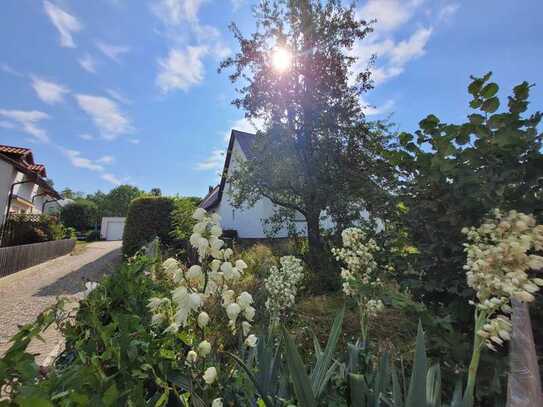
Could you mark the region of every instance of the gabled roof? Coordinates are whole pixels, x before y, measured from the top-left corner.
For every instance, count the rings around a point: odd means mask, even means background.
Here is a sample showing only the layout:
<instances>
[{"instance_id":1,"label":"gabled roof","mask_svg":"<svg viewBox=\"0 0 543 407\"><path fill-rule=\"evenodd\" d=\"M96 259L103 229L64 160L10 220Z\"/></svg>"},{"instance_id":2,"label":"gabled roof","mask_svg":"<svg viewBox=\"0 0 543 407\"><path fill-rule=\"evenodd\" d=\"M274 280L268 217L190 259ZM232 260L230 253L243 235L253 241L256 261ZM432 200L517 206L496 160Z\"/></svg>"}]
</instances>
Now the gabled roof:
<instances>
[{"instance_id":1,"label":"gabled roof","mask_svg":"<svg viewBox=\"0 0 543 407\"><path fill-rule=\"evenodd\" d=\"M240 147L247 159L251 159L255 157L252 148L255 138L255 134L245 132L236 130L232 130L229 142L222 174L220 184L214 187L206 196L202 201L199 206L204 209L207 210L215 208L221 201L232 156L232 153L236 139Z\"/></svg>"},{"instance_id":2,"label":"gabled roof","mask_svg":"<svg viewBox=\"0 0 543 407\"><path fill-rule=\"evenodd\" d=\"M46 177L45 166L39 164L35 164L33 159L31 150L26 148L0 145L0 160L4 161L10 164L19 171L25 174L33 181L42 188L52 197L56 199L59 199L63 198L41 177Z\"/></svg>"},{"instance_id":3,"label":"gabled roof","mask_svg":"<svg viewBox=\"0 0 543 407\"><path fill-rule=\"evenodd\" d=\"M0 145L0 154L3 154L21 163L26 166L29 170L34 172L38 174L43 177L47 177L45 166L42 164L35 164L33 156L31 149L22 147L4 145Z\"/></svg>"}]
</instances>

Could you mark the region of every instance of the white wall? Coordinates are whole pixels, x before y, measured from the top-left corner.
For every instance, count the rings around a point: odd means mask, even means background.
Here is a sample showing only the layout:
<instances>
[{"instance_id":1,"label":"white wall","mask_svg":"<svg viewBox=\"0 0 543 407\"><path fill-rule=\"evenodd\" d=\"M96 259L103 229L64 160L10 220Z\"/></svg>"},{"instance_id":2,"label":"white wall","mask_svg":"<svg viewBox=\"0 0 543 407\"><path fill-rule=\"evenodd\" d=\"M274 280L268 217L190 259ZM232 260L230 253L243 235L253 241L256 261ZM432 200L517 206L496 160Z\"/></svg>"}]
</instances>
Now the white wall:
<instances>
[{"instance_id":1,"label":"white wall","mask_svg":"<svg viewBox=\"0 0 543 407\"><path fill-rule=\"evenodd\" d=\"M115 223L122 222L124 225L126 218L124 217L103 217L101 221L101 227L100 234L102 239L106 239L107 238L107 234L108 226L110 223Z\"/></svg>"},{"instance_id":2,"label":"white wall","mask_svg":"<svg viewBox=\"0 0 543 407\"><path fill-rule=\"evenodd\" d=\"M12 165L0 159L0 224L2 224L6 213L8 200L11 186L15 179L17 172Z\"/></svg>"},{"instance_id":3,"label":"white wall","mask_svg":"<svg viewBox=\"0 0 543 407\"><path fill-rule=\"evenodd\" d=\"M236 229L240 238L266 238L267 237L264 221L274 214L274 205L269 199L265 198L259 199L253 207L235 208L232 206L230 197L231 193L231 185L227 182L224 189L222 199L219 205L215 210L221 217L222 229ZM236 139L235 140L228 172L229 177L239 166L239 161L246 159ZM297 222L297 229L299 234L304 235L306 227L304 222ZM276 237L288 237L288 231L284 229L274 236ZM298 218L303 219L300 214Z\"/></svg>"}]
</instances>

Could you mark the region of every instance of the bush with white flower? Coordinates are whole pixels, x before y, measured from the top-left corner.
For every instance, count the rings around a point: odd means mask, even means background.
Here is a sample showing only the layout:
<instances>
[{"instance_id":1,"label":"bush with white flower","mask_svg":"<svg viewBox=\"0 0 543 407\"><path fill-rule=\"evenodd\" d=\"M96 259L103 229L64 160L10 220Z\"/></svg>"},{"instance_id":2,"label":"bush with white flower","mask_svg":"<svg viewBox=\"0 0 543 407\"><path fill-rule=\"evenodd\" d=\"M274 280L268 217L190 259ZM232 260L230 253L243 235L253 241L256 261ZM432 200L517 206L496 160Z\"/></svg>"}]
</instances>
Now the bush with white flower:
<instances>
[{"instance_id":1,"label":"bush with white flower","mask_svg":"<svg viewBox=\"0 0 543 407\"><path fill-rule=\"evenodd\" d=\"M475 339L467 391L472 395L481 349L484 346L496 351L496 345L501 345L511 337L512 325L509 315L512 311L511 299L529 303L534 301L534 295L543 285L543 279L535 276L534 272L543 271L543 257L537 254L543 250L543 225L537 225L534 217L512 210L505 214L496 208L493 213L493 218L487 220L478 228L465 228L461 231L467 236L468 243L464 244L467 255L467 261L465 266L468 285L474 289L476 294L476 301L470 301L475 307Z\"/></svg>"},{"instance_id":2,"label":"bush with white flower","mask_svg":"<svg viewBox=\"0 0 543 407\"><path fill-rule=\"evenodd\" d=\"M264 283L268 296L265 305L270 315L270 322L273 324L277 323L282 317L286 316L288 311L294 304L296 299L296 295L304 276L304 272L302 261L294 256L283 256L280 260L281 267L272 266Z\"/></svg>"},{"instance_id":3,"label":"bush with white flower","mask_svg":"<svg viewBox=\"0 0 543 407\"><path fill-rule=\"evenodd\" d=\"M190 238L191 245L198 252L198 263L186 269L176 259L170 258L163 262L162 266L165 273L176 284L168 297L150 299L148 306L152 313L152 323L158 334L175 335L183 331L183 338L192 338L186 342L192 348L183 355L178 355L191 369L194 386L209 391L209 387L214 385L220 372L215 364L219 358L216 352L223 349L227 332L240 341L241 346L248 348L255 348L258 338L251 333L252 323L256 312L251 294L237 289L238 283L247 267L243 260L233 260L233 250L225 247L225 242L220 239L222 232L217 214L209 214L199 207L192 216L197 220ZM209 334L211 328L222 333L212 338ZM218 406L219 401L213 402Z\"/></svg>"},{"instance_id":4,"label":"bush with white flower","mask_svg":"<svg viewBox=\"0 0 543 407\"><path fill-rule=\"evenodd\" d=\"M342 239L343 247L339 248L333 248L332 252L336 259L344 265L341 269L341 274L343 290L346 295L355 299L359 307L360 315L361 334L363 340L367 340L368 330L368 318L377 316L384 309L384 305L382 301L379 297L383 288L383 282L381 278L381 274L390 270L390 265L381 270L375 258L374 254L380 250L374 239L368 239L364 231L359 228L351 227L342 231Z\"/></svg>"}]
</instances>

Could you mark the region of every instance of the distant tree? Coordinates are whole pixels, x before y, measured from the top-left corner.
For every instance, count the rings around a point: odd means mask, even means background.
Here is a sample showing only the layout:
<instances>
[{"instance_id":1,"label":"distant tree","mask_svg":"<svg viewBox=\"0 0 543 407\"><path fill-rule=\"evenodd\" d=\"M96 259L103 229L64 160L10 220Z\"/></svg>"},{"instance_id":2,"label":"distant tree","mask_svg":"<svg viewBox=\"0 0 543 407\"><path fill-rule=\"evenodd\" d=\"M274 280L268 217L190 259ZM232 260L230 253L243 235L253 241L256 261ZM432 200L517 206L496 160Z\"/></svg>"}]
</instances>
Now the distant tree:
<instances>
[{"instance_id":1,"label":"distant tree","mask_svg":"<svg viewBox=\"0 0 543 407\"><path fill-rule=\"evenodd\" d=\"M233 101L234 105L245 110L247 119L260 119L265 122L264 131L258 132L252 159L242 164L240 169L232 176L235 205L253 204L263 197L267 197L278 206L299 212L306 218L309 249L308 261L322 283L329 286L337 277L327 267L323 267L322 254L327 253L320 230L320 218L324 212L331 214L337 208L344 214L348 212L345 203L355 202L362 205L376 215L385 209L390 183L394 182L393 170L383 158L383 150L389 141L387 129L379 125L370 125L365 122L360 95L371 88L370 71L366 69L360 72L354 72L356 59L351 51L356 42L363 40L372 30L368 22L356 18L354 6L345 9L338 0L304 0L284 2L261 1L254 11L258 30L249 37L244 37L236 25L232 24L231 29L240 45L240 52L222 61L220 69L232 68L231 81L240 83L239 90L240 96Z\"/></svg>"},{"instance_id":2,"label":"distant tree","mask_svg":"<svg viewBox=\"0 0 543 407\"><path fill-rule=\"evenodd\" d=\"M98 219L98 209L95 203L91 201L83 199L79 199L78 201L67 205L61 209L61 222L66 227L72 227L79 231L85 231L93 228L96 226Z\"/></svg>"},{"instance_id":3,"label":"distant tree","mask_svg":"<svg viewBox=\"0 0 543 407\"><path fill-rule=\"evenodd\" d=\"M62 190L60 194L65 199L71 199L73 200L83 198L84 194L81 192L76 192L69 188L66 188Z\"/></svg>"},{"instance_id":4,"label":"distant tree","mask_svg":"<svg viewBox=\"0 0 543 407\"><path fill-rule=\"evenodd\" d=\"M151 194L149 195L156 196L160 196L162 195L161 190L160 188L152 188L149 193Z\"/></svg>"},{"instance_id":5,"label":"distant tree","mask_svg":"<svg viewBox=\"0 0 543 407\"><path fill-rule=\"evenodd\" d=\"M145 193L133 185L120 185L106 194L98 190L95 194L88 195L87 199L96 203L100 217L107 216L116 216L123 217L127 216L129 206L131 201L141 196Z\"/></svg>"}]
</instances>

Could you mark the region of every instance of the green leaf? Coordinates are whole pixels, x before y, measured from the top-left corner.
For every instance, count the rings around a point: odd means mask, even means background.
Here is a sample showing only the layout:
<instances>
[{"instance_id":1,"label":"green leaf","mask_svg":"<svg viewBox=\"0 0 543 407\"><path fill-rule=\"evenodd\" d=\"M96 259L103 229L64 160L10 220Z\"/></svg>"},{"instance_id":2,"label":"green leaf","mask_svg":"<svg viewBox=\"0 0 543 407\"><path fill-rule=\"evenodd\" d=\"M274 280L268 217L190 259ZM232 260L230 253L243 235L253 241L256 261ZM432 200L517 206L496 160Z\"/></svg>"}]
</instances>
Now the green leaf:
<instances>
[{"instance_id":1,"label":"green leaf","mask_svg":"<svg viewBox=\"0 0 543 407\"><path fill-rule=\"evenodd\" d=\"M118 402L119 393L115 383L113 383L105 392L102 397L102 400L105 406L114 406L118 405L117 400Z\"/></svg>"},{"instance_id":2,"label":"green leaf","mask_svg":"<svg viewBox=\"0 0 543 407\"><path fill-rule=\"evenodd\" d=\"M440 368L439 364L435 364L429 369L427 374L426 393L427 397L428 407L441 407L441 375Z\"/></svg>"},{"instance_id":3,"label":"green leaf","mask_svg":"<svg viewBox=\"0 0 543 407\"><path fill-rule=\"evenodd\" d=\"M469 119L471 124L476 125L480 125L484 123L485 119L485 117L479 114L472 114L468 116Z\"/></svg>"},{"instance_id":4,"label":"green leaf","mask_svg":"<svg viewBox=\"0 0 543 407\"><path fill-rule=\"evenodd\" d=\"M354 407L366 407L367 403L366 384L365 386L364 376L360 374L349 374L350 393L351 399L351 405Z\"/></svg>"},{"instance_id":5,"label":"green leaf","mask_svg":"<svg viewBox=\"0 0 543 407\"><path fill-rule=\"evenodd\" d=\"M495 96L499 89L498 85L495 83L490 83L483 87L481 91L481 96L487 99L491 98Z\"/></svg>"},{"instance_id":6,"label":"green leaf","mask_svg":"<svg viewBox=\"0 0 543 407\"><path fill-rule=\"evenodd\" d=\"M431 114L426 117L426 118L419 122L419 126L423 129L425 130L429 130L433 129L439 124L440 120L435 115Z\"/></svg>"},{"instance_id":7,"label":"green leaf","mask_svg":"<svg viewBox=\"0 0 543 407\"><path fill-rule=\"evenodd\" d=\"M340 312L334 320L326 346L322 354L318 355L316 364L311 374L312 389L317 399L324 389L331 374L330 369L333 369L332 359L339 337L342 331L342 325L345 311L345 307L343 306Z\"/></svg>"},{"instance_id":8,"label":"green leaf","mask_svg":"<svg viewBox=\"0 0 543 407\"><path fill-rule=\"evenodd\" d=\"M402 132L399 136L399 140L401 145L404 146L411 141L413 137L411 134L404 132Z\"/></svg>"},{"instance_id":9,"label":"green leaf","mask_svg":"<svg viewBox=\"0 0 543 407\"><path fill-rule=\"evenodd\" d=\"M493 113L499 108L500 104L499 100L496 96L491 98L484 101L480 109L488 113Z\"/></svg>"},{"instance_id":10,"label":"green leaf","mask_svg":"<svg viewBox=\"0 0 543 407\"><path fill-rule=\"evenodd\" d=\"M424 333L423 332L421 323L419 320L418 331L416 341L416 349L414 362L408 394L405 406L408 407L415 407L426 406L427 402L426 395L427 358L425 347Z\"/></svg>"},{"instance_id":11,"label":"green leaf","mask_svg":"<svg viewBox=\"0 0 543 407\"><path fill-rule=\"evenodd\" d=\"M285 343L287 364L293 384L295 394L299 405L303 407L312 407L317 405L316 399L312 389L310 380L306 372L306 369L298 351L292 339L284 327L282 327Z\"/></svg>"},{"instance_id":12,"label":"green leaf","mask_svg":"<svg viewBox=\"0 0 543 407\"><path fill-rule=\"evenodd\" d=\"M484 81L480 78L476 78L469 84L468 88L468 92L474 96L477 96L479 93L484 83Z\"/></svg>"},{"instance_id":13,"label":"green leaf","mask_svg":"<svg viewBox=\"0 0 543 407\"><path fill-rule=\"evenodd\" d=\"M161 407L165 405L169 398L169 388L165 388L163 393L160 398L156 401L155 406L156 407Z\"/></svg>"}]
</instances>

